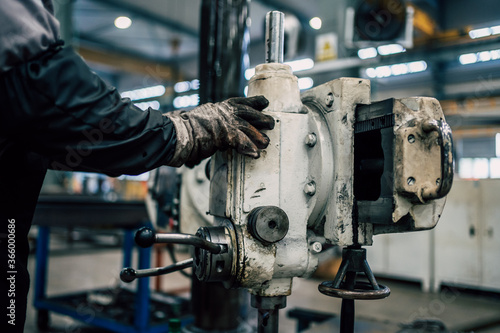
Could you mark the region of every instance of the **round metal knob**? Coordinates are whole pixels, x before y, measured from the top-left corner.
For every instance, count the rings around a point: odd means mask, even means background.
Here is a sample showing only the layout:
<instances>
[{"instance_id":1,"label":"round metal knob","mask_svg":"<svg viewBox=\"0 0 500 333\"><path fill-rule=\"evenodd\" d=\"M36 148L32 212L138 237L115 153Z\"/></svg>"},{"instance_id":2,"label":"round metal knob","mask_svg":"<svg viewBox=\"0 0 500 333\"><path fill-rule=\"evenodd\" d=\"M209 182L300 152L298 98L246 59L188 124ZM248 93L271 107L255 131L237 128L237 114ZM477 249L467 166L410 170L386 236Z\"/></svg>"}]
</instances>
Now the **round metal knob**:
<instances>
[{"instance_id":1,"label":"round metal knob","mask_svg":"<svg viewBox=\"0 0 500 333\"><path fill-rule=\"evenodd\" d=\"M248 216L248 228L250 233L258 240L267 245L275 243L283 239L286 235L289 229L289 220L287 215L281 208L274 206L264 206L253 209Z\"/></svg>"},{"instance_id":2,"label":"round metal knob","mask_svg":"<svg viewBox=\"0 0 500 333\"><path fill-rule=\"evenodd\" d=\"M156 240L156 235L154 231L150 228L146 227L143 227L136 232L135 237L135 243L139 246L143 248L151 247L155 242Z\"/></svg>"},{"instance_id":3,"label":"round metal knob","mask_svg":"<svg viewBox=\"0 0 500 333\"><path fill-rule=\"evenodd\" d=\"M120 273L120 278L123 282L127 282L128 283L134 281L136 278L136 271L132 268L129 268L131 267L123 269Z\"/></svg>"}]
</instances>

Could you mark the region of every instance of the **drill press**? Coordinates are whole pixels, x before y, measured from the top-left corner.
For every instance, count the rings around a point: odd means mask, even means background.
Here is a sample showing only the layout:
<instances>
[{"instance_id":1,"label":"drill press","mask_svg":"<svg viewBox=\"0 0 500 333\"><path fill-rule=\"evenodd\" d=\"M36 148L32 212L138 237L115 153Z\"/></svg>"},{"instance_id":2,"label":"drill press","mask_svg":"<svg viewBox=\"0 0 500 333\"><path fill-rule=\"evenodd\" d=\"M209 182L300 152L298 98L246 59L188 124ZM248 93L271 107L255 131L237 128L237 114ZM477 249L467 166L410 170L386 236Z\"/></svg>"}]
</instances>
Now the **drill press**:
<instances>
[{"instance_id":1,"label":"drill press","mask_svg":"<svg viewBox=\"0 0 500 333\"><path fill-rule=\"evenodd\" d=\"M220 281L228 288L245 288L252 294L252 305L259 311L258 332L278 332L278 311L286 306L286 297L291 293L293 277L308 277L316 270L322 245L326 243L344 247L342 263L335 280L321 283L318 290L325 295L342 298L341 332L352 332L354 328L354 299L382 299L390 294L389 288L377 283L366 260L366 251L362 246L371 245L373 236L377 234L429 230L437 224L453 180L453 164L451 131L445 120L439 103L434 98L420 97L386 100L372 103L370 99L370 81L357 78L340 78L301 93L290 67L283 63L283 13L273 11L266 15L266 63L259 65L249 83L248 96L263 95L270 101L266 112L275 118L276 127L267 133L271 143L256 160L228 151L215 153L210 162L210 179L209 212L213 217L213 226L200 228L195 235L179 234L158 234L146 228L137 231L136 242L141 246L150 246L154 243L178 243L194 245L194 258L166 267L138 271L128 268L121 272L122 281L131 281L138 277L164 274L191 266L198 279L209 282ZM367 278L365 282L357 280L362 274Z\"/></svg>"}]
</instances>

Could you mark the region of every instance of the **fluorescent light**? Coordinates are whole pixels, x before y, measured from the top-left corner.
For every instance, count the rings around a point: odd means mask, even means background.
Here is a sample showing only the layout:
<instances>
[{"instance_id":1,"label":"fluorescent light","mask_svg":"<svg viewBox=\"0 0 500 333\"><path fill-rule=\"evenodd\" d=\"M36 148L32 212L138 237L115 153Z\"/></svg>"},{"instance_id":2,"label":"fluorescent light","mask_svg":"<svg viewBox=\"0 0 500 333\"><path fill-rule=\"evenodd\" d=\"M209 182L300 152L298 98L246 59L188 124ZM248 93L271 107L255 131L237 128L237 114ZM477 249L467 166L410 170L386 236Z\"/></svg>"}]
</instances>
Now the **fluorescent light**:
<instances>
[{"instance_id":1,"label":"fluorescent light","mask_svg":"<svg viewBox=\"0 0 500 333\"><path fill-rule=\"evenodd\" d=\"M496 26L494 26L490 28L491 30L491 34L493 35L500 34L500 25Z\"/></svg>"},{"instance_id":2,"label":"fluorescent light","mask_svg":"<svg viewBox=\"0 0 500 333\"><path fill-rule=\"evenodd\" d=\"M459 56L459 62L463 65L475 63L477 62L477 57L475 53L470 53L468 54L463 54Z\"/></svg>"},{"instance_id":3,"label":"fluorescent light","mask_svg":"<svg viewBox=\"0 0 500 333\"><path fill-rule=\"evenodd\" d=\"M491 35L491 30L489 27L487 28L476 29L469 31L469 34L470 38L474 39L486 37Z\"/></svg>"},{"instance_id":4,"label":"fluorescent light","mask_svg":"<svg viewBox=\"0 0 500 333\"><path fill-rule=\"evenodd\" d=\"M194 90L198 90L200 85L199 79L195 79L190 82L191 86L191 89Z\"/></svg>"},{"instance_id":5,"label":"fluorescent light","mask_svg":"<svg viewBox=\"0 0 500 333\"><path fill-rule=\"evenodd\" d=\"M491 51L490 52L491 56L491 60L495 60L500 59L500 50L493 50Z\"/></svg>"},{"instance_id":6,"label":"fluorescent light","mask_svg":"<svg viewBox=\"0 0 500 333\"><path fill-rule=\"evenodd\" d=\"M191 95L187 95L175 97L173 101L173 106L176 108L185 108L189 107L196 106L199 104L199 95L197 94L193 94Z\"/></svg>"},{"instance_id":7,"label":"fluorescent light","mask_svg":"<svg viewBox=\"0 0 500 333\"><path fill-rule=\"evenodd\" d=\"M189 82L187 81L180 81L182 82L177 82L174 86L174 91L177 93L181 93L189 91L191 88L191 86Z\"/></svg>"},{"instance_id":8,"label":"fluorescent light","mask_svg":"<svg viewBox=\"0 0 500 333\"><path fill-rule=\"evenodd\" d=\"M155 101L149 101L145 102L135 103L134 105L143 110L145 110L149 108L150 107L153 109L157 110L160 108L160 104L159 101L153 100Z\"/></svg>"},{"instance_id":9,"label":"fluorescent light","mask_svg":"<svg viewBox=\"0 0 500 333\"><path fill-rule=\"evenodd\" d=\"M470 38L474 39L486 37L493 35L495 35L500 34L500 25L496 25L498 26L487 27L478 29L474 29L470 31L469 30L469 34Z\"/></svg>"},{"instance_id":10,"label":"fluorescent light","mask_svg":"<svg viewBox=\"0 0 500 333\"><path fill-rule=\"evenodd\" d=\"M379 54L384 56L385 55L395 54L404 52L406 51L404 47L398 44L389 44L387 45L382 45L377 48Z\"/></svg>"},{"instance_id":11,"label":"fluorescent light","mask_svg":"<svg viewBox=\"0 0 500 333\"><path fill-rule=\"evenodd\" d=\"M291 68L293 72L301 71L310 69L314 67L314 62L313 60L309 58L304 58L306 59L294 60L296 61L285 62L285 64L289 65Z\"/></svg>"},{"instance_id":12,"label":"fluorescent light","mask_svg":"<svg viewBox=\"0 0 500 333\"><path fill-rule=\"evenodd\" d=\"M155 86L129 91L124 92L121 94L122 98L129 97L132 101L137 100L138 100L161 96L165 93L166 89L165 86L161 85L156 85L158 86Z\"/></svg>"},{"instance_id":13,"label":"fluorescent light","mask_svg":"<svg viewBox=\"0 0 500 333\"><path fill-rule=\"evenodd\" d=\"M400 53L405 52L406 50L402 45L398 44L386 44L388 45L383 45L376 47L378 48L371 47L358 50L358 56L360 59L364 59L373 58L377 56L379 54L383 56Z\"/></svg>"},{"instance_id":14,"label":"fluorescent light","mask_svg":"<svg viewBox=\"0 0 500 333\"><path fill-rule=\"evenodd\" d=\"M489 51L482 51L484 52L480 52L478 55L479 60L483 62L490 61L491 59L491 55Z\"/></svg>"},{"instance_id":15,"label":"fluorescent light","mask_svg":"<svg viewBox=\"0 0 500 333\"><path fill-rule=\"evenodd\" d=\"M195 79L191 81L185 81L177 82L174 86L174 91L177 93L181 93L186 92L190 90L198 90L199 88L199 80L197 79Z\"/></svg>"},{"instance_id":16,"label":"fluorescent light","mask_svg":"<svg viewBox=\"0 0 500 333\"><path fill-rule=\"evenodd\" d=\"M125 16L120 16L115 19L114 24L117 28L122 29L126 29L130 27L132 23L131 19Z\"/></svg>"},{"instance_id":17,"label":"fluorescent light","mask_svg":"<svg viewBox=\"0 0 500 333\"><path fill-rule=\"evenodd\" d=\"M408 73L409 69L407 64L396 64L391 66L391 72L393 76L403 75Z\"/></svg>"},{"instance_id":18,"label":"fluorescent light","mask_svg":"<svg viewBox=\"0 0 500 333\"><path fill-rule=\"evenodd\" d=\"M377 49L373 47L368 47L370 48L359 49L358 52L358 57L361 59L367 59L376 57L378 55L377 50Z\"/></svg>"},{"instance_id":19,"label":"fluorescent light","mask_svg":"<svg viewBox=\"0 0 500 333\"><path fill-rule=\"evenodd\" d=\"M390 66L380 66L375 69L377 74L378 79L379 78L382 78L391 76L392 72Z\"/></svg>"},{"instance_id":20,"label":"fluorescent light","mask_svg":"<svg viewBox=\"0 0 500 333\"><path fill-rule=\"evenodd\" d=\"M416 62L402 63L397 64L375 67L377 68L368 68L364 71L369 78L386 78L386 77L403 75L413 73L424 72L427 68L427 63L424 61L414 61Z\"/></svg>"},{"instance_id":21,"label":"fluorescent light","mask_svg":"<svg viewBox=\"0 0 500 333\"><path fill-rule=\"evenodd\" d=\"M314 82L312 78L308 77L298 78L298 86L300 90L304 90L313 87Z\"/></svg>"},{"instance_id":22,"label":"fluorescent light","mask_svg":"<svg viewBox=\"0 0 500 333\"><path fill-rule=\"evenodd\" d=\"M376 71L375 68L367 68L366 71L367 76L371 78L373 78L377 77Z\"/></svg>"},{"instance_id":23,"label":"fluorescent light","mask_svg":"<svg viewBox=\"0 0 500 333\"><path fill-rule=\"evenodd\" d=\"M459 61L462 65L473 64L479 62L487 62L492 60L496 60L500 59L500 49L495 50L485 51L474 53L463 54L459 56Z\"/></svg>"},{"instance_id":24,"label":"fluorescent light","mask_svg":"<svg viewBox=\"0 0 500 333\"><path fill-rule=\"evenodd\" d=\"M408 66L409 72L414 73L425 71L427 68L427 63L424 61L414 61L416 62L411 62L407 64Z\"/></svg>"},{"instance_id":25,"label":"fluorescent light","mask_svg":"<svg viewBox=\"0 0 500 333\"><path fill-rule=\"evenodd\" d=\"M313 29L317 30L321 29L322 25L322 20L318 17L313 17L309 22L310 25Z\"/></svg>"},{"instance_id":26,"label":"fluorescent light","mask_svg":"<svg viewBox=\"0 0 500 333\"><path fill-rule=\"evenodd\" d=\"M303 59L286 62L283 64L289 65L294 73L295 72L306 70L313 68L315 63L313 62L315 61L310 58L305 58ZM255 74L255 68L250 68L246 70L245 71L245 75L244 75L247 80L250 80Z\"/></svg>"}]
</instances>

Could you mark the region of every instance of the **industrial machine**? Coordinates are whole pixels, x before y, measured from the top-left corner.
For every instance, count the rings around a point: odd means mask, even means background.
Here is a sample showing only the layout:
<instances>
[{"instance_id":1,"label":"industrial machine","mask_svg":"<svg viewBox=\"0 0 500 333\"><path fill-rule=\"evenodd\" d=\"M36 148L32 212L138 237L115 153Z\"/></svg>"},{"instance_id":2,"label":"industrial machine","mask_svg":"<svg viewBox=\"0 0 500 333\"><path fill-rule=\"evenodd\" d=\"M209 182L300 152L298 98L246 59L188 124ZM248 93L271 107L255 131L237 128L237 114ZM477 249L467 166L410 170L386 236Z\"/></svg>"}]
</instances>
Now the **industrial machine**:
<instances>
[{"instance_id":1,"label":"industrial machine","mask_svg":"<svg viewBox=\"0 0 500 333\"><path fill-rule=\"evenodd\" d=\"M390 292L388 287L378 284L367 263L365 246L372 244L373 236L377 234L416 231L431 229L437 224L453 179L453 164L451 131L445 120L439 103L434 98L418 97L370 102L370 81L357 78L339 78L300 94L296 78L289 67L283 63L283 13L270 11L266 18L267 62L258 66L249 84L248 96L263 95L271 102L265 111L276 119L276 127L267 133L271 143L258 160L229 151L215 153L209 165L210 187L209 213L213 218L213 226L199 228L196 235L161 233L145 228L136 233L136 243L144 248L159 243L178 243L194 245L194 257L169 267L138 270L127 268L122 271L121 280L130 281L140 277L164 274L192 266L196 277L202 281L220 281L228 288L245 288L252 294L252 305L258 309L258 332L278 332L278 311L286 306L286 296L290 295L293 277L308 277L317 269L319 255L325 243L344 247L342 263L335 281L326 281L319 286L319 291L325 295L343 298L341 328L343 332L354 331L354 299L374 299L387 297ZM363 275L367 281L358 281L357 277Z\"/></svg>"}]
</instances>

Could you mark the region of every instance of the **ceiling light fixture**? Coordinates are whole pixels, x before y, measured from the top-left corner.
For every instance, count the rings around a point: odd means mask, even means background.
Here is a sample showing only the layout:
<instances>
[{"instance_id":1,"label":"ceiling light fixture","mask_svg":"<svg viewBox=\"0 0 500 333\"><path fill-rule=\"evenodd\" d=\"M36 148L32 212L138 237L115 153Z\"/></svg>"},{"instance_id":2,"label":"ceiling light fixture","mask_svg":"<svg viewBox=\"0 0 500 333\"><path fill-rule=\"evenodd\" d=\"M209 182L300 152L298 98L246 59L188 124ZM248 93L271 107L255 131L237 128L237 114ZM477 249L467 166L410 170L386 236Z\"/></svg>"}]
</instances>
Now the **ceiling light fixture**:
<instances>
[{"instance_id":1,"label":"ceiling light fixture","mask_svg":"<svg viewBox=\"0 0 500 333\"><path fill-rule=\"evenodd\" d=\"M366 48L360 49L358 51L358 57L361 59L367 59L376 57L378 54L377 49L373 47L368 47L370 48Z\"/></svg>"},{"instance_id":2,"label":"ceiling light fixture","mask_svg":"<svg viewBox=\"0 0 500 333\"><path fill-rule=\"evenodd\" d=\"M500 24L496 26L488 27L477 29L470 30L469 33L470 38L473 39L488 37L488 36L500 34Z\"/></svg>"},{"instance_id":3,"label":"ceiling light fixture","mask_svg":"<svg viewBox=\"0 0 500 333\"><path fill-rule=\"evenodd\" d=\"M496 49L498 50L484 51L475 53L471 53L463 54L459 56L459 61L461 65L465 65L472 64L479 62L487 62L492 60L496 60L500 59L500 49Z\"/></svg>"},{"instance_id":4,"label":"ceiling light fixture","mask_svg":"<svg viewBox=\"0 0 500 333\"><path fill-rule=\"evenodd\" d=\"M407 74L423 72L427 69L427 63L424 61L415 61L413 62L404 63L382 66L371 68L367 68L365 72L369 78L384 78L392 76L398 76Z\"/></svg>"},{"instance_id":5,"label":"ceiling light fixture","mask_svg":"<svg viewBox=\"0 0 500 333\"><path fill-rule=\"evenodd\" d=\"M310 25L313 29L317 30L321 29L322 25L322 20L318 17L313 17L309 22Z\"/></svg>"},{"instance_id":6,"label":"ceiling light fixture","mask_svg":"<svg viewBox=\"0 0 500 333\"><path fill-rule=\"evenodd\" d=\"M114 24L117 28L122 29L126 29L130 27L132 23L132 20L128 17L124 16L120 16L115 19Z\"/></svg>"},{"instance_id":7,"label":"ceiling light fixture","mask_svg":"<svg viewBox=\"0 0 500 333\"><path fill-rule=\"evenodd\" d=\"M121 97L124 98L129 98L133 101L137 100L141 100L161 96L165 94L166 90L165 86L161 85L157 85L157 86L148 87L125 92L121 93Z\"/></svg>"},{"instance_id":8,"label":"ceiling light fixture","mask_svg":"<svg viewBox=\"0 0 500 333\"><path fill-rule=\"evenodd\" d=\"M389 44L387 45L382 45L377 48L379 54L383 56L388 55L394 54L401 53L406 51L404 47L399 44Z\"/></svg>"}]
</instances>

